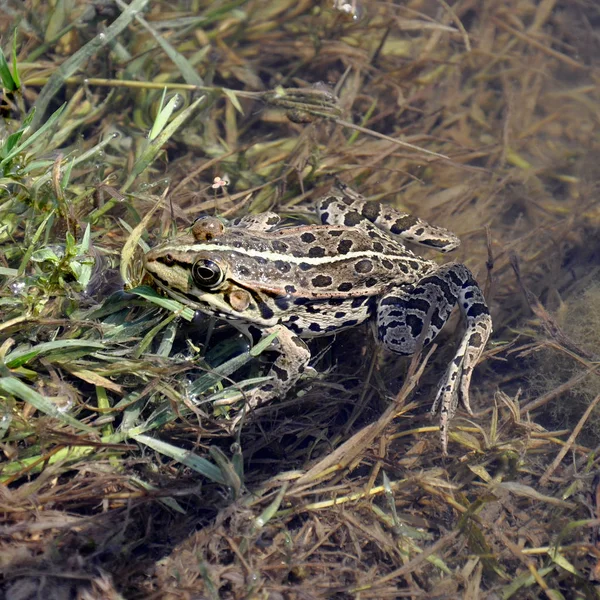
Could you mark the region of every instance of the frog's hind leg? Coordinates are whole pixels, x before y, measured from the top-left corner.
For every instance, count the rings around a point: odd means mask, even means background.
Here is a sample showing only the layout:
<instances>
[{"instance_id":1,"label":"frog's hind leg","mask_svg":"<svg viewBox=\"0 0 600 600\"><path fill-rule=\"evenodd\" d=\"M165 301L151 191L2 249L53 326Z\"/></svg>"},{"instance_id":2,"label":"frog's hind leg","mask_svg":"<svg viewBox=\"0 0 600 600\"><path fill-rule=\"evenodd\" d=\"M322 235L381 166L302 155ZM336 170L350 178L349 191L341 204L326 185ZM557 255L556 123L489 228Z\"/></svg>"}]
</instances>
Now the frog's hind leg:
<instances>
[{"instance_id":1,"label":"frog's hind leg","mask_svg":"<svg viewBox=\"0 0 600 600\"><path fill-rule=\"evenodd\" d=\"M233 226L259 232L268 232L277 227L280 222L281 217L275 213L271 212L263 212L265 213L252 214L239 218L234 219L230 224Z\"/></svg>"},{"instance_id":2,"label":"frog's hind leg","mask_svg":"<svg viewBox=\"0 0 600 600\"><path fill-rule=\"evenodd\" d=\"M399 237L403 241L429 248L444 253L452 251L459 246L460 240L454 233L444 228L433 225L409 213L405 213L374 200L370 201L344 183L338 181L329 193L320 200L317 206L317 210L323 224L340 225L355 227L360 227L368 231L373 229L373 224L377 228Z\"/></svg>"},{"instance_id":3,"label":"frog's hind leg","mask_svg":"<svg viewBox=\"0 0 600 600\"><path fill-rule=\"evenodd\" d=\"M391 289L380 301L377 316L378 337L389 350L399 354L410 355L416 353L420 339L426 345L435 339L449 317L454 307L458 305L466 322L466 327L454 357L440 383L440 387L432 408L434 414L440 408L440 427L443 450L446 454L448 438L448 425L456 410L459 397L470 414L469 389L472 373L482 353L492 330L491 318L482 292L470 272L464 265L455 263L443 266L413 285L402 285Z\"/></svg>"}]
</instances>

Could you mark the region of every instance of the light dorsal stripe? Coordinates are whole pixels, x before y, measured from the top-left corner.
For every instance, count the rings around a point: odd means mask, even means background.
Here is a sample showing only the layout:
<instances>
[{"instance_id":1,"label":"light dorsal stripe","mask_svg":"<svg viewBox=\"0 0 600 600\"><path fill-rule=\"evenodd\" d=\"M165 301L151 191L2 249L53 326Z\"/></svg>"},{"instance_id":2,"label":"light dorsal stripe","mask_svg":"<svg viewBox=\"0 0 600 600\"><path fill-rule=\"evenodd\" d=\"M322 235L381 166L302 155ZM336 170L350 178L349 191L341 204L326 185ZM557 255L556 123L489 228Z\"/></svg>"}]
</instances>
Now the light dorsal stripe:
<instances>
[{"instance_id":1,"label":"light dorsal stripe","mask_svg":"<svg viewBox=\"0 0 600 600\"><path fill-rule=\"evenodd\" d=\"M298 257L288 254L245 248L240 248L215 244L204 244L178 245L173 248L177 253L182 254L188 253L192 255L207 252L230 252L248 256L270 260L280 260L296 264L305 263L313 265L318 265L364 258L374 258L378 257L382 259L391 258L409 260L417 262L422 265L429 264L431 262L411 253L407 256L408 252L405 248L397 255L369 250L364 250L331 256L315 257L304 256ZM160 248L164 253L169 248Z\"/></svg>"}]
</instances>

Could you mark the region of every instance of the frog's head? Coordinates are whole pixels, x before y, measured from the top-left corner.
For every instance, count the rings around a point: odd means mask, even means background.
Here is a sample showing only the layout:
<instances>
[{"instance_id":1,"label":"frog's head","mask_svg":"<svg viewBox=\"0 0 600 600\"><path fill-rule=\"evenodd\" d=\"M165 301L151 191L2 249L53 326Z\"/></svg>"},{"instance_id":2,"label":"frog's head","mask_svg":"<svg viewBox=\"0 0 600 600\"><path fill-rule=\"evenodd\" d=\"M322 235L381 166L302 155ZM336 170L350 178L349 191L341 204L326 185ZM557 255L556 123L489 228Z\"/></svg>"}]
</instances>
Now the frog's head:
<instances>
[{"instance_id":1,"label":"frog's head","mask_svg":"<svg viewBox=\"0 0 600 600\"><path fill-rule=\"evenodd\" d=\"M235 253L232 249L210 241L198 242L194 236L184 235L150 250L144 257L144 266L146 271L166 294L195 310L219 317L232 318L267 326L275 324L277 320L268 305L269 299L251 285L246 285L236 276Z\"/></svg>"}]
</instances>

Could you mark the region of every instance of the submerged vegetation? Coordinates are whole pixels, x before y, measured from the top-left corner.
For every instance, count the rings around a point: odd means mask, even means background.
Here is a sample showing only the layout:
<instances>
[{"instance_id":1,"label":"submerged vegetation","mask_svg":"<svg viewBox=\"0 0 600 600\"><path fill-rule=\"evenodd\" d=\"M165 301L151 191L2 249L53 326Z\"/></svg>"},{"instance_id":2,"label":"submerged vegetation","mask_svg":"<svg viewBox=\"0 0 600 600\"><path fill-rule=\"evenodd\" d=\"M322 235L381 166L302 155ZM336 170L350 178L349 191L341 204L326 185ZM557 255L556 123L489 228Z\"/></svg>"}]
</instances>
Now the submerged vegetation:
<instances>
[{"instance_id":1,"label":"submerged vegetation","mask_svg":"<svg viewBox=\"0 0 600 600\"><path fill-rule=\"evenodd\" d=\"M0 595L9 599L36 598L447 598L599 598L598 570L599 308L600 7L591 0L526 0L455 2L416 0L400 4L291 0L156 2L8 1L0 5L0 378ZM140 253L207 213L231 218L268 210L310 223L313 203L337 179L459 234L463 242L452 258L469 266L486 292L496 330L472 383L473 418L461 412L452 424L448 457L442 456L437 423L428 414L439 377L452 355L451 340L413 360L377 356L364 328L315 343L317 376L274 405L259 408L238 427L230 426L246 392L264 379L268 340L252 348L226 324L203 317L154 290L142 271Z\"/></svg>"}]
</instances>

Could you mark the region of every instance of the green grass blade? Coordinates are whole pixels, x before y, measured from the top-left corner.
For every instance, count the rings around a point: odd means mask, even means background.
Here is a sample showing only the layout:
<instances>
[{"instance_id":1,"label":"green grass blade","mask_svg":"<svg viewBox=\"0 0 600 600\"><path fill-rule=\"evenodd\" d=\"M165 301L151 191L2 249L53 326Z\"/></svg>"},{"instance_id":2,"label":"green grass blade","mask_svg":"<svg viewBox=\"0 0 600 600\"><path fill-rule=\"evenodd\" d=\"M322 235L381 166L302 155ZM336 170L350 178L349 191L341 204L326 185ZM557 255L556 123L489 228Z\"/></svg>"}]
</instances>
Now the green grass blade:
<instances>
[{"instance_id":1,"label":"green grass blade","mask_svg":"<svg viewBox=\"0 0 600 600\"><path fill-rule=\"evenodd\" d=\"M95 429L78 421L78 420L63 412L53 403L33 389L15 377L0 377L0 390L25 402L29 403L42 413L57 419L77 429L88 432L95 432Z\"/></svg>"},{"instance_id":2,"label":"green grass blade","mask_svg":"<svg viewBox=\"0 0 600 600\"><path fill-rule=\"evenodd\" d=\"M148 286L139 286L128 291L139 296L140 296L161 307L176 313L183 318L191 322L194 317L194 312L191 308L187 307L175 300L161 296L151 288Z\"/></svg>"},{"instance_id":3,"label":"green grass blade","mask_svg":"<svg viewBox=\"0 0 600 600\"><path fill-rule=\"evenodd\" d=\"M184 123L194 112L207 96L203 95L195 101L172 120L155 139L150 142L140 156L136 161L128 178L120 192L125 192L137 178L154 160L158 153L162 150L163 146L169 139Z\"/></svg>"},{"instance_id":4,"label":"green grass blade","mask_svg":"<svg viewBox=\"0 0 600 600\"><path fill-rule=\"evenodd\" d=\"M19 130L8 136L5 142L0 150L0 158L4 159L8 154L10 154L17 145L23 135L29 126L33 118L35 112L32 108L32 110L26 117L23 121L19 129Z\"/></svg>"},{"instance_id":5,"label":"green grass blade","mask_svg":"<svg viewBox=\"0 0 600 600\"><path fill-rule=\"evenodd\" d=\"M135 18L152 36L161 47L165 53L177 67L181 74L187 84L199 86L204 86L203 80L186 58L175 49L166 39L156 32L154 28L138 13ZM123 1L117 0L117 3L121 9L127 6Z\"/></svg>"},{"instance_id":6,"label":"green grass blade","mask_svg":"<svg viewBox=\"0 0 600 600\"><path fill-rule=\"evenodd\" d=\"M173 113L179 108L182 102L182 97L178 94L173 95L169 100L166 105L162 106L166 95L166 88L165 88L161 102L161 109L158 113L154 122L148 138L152 142L166 126Z\"/></svg>"},{"instance_id":7,"label":"green grass blade","mask_svg":"<svg viewBox=\"0 0 600 600\"><path fill-rule=\"evenodd\" d=\"M60 116L66 107L66 103L65 103L51 115L49 119L36 131L22 143L14 147L0 163L0 168L4 167L9 161L32 144L49 129L50 129ZM30 125L33 129L33 123L35 120L35 115L37 111L34 115Z\"/></svg>"},{"instance_id":8,"label":"green grass blade","mask_svg":"<svg viewBox=\"0 0 600 600\"><path fill-rule=\"evenodd\" d=\"M54 215L54 211L51 211L44 219L37 229L33 237L29 246L25 252L21 261L18 271L18 275L21 276L24 274L30 259L33 254L36 245L43 233L45 232L47 223Z\"/></svg>"},{"instance_id":9,"label":"green grass blade","mask_svg":"<svg viewBox=\"0 0 600 600\"><path fill-rule=\"evenodd\" d=\"M15 91L18 87L14 79L7 62L3 52L0 47L0 80L2 83L3 88L11 92Z\"/></svg>"},{"instance_id":10,"label":"green grass blade","mask_svg":"<svg viewBox=\"0 0 600 600\"><path fill-rule=\"evenodd\" d=\"M83 340L72 339L70 340L58 340L50 342L41 343L30 348L18 348L6 356L5 361L6 366L10 368L16 368L23 365L42 354L46 354L53 351L60 350L71 350L75 348L79 349L88 348L90 353L105 348L105 343Z\"/></svg>"},{"instance_id":11,"label":"green grass blade","mask_svg":"<svg viewBox=\"0 0 600 600\"><path fill-rule=\"evenodd\" d=\"M133 439L176 461L189 467L200 474L219 484L226 485L226 480L221 471L216 465L190 451L182 449L163 441L144 435L134 435Z\"/></svg>"},{"instance_id":12,"label":"green grass blade","mask_svg":"<svg viewBox=\"0 0 600 600\"><path fill-rule=\"evenodd\" d=\"M35 103L37 110L33 125L34 129L38 127L51 101L61 88L67 78L71 77L79 69L104 46L112 42L131 22L137 14L144 9L149 0L133 0L106 30L100 33L66 60L60 67L49 79L39 95Z\"/></svg>"},{"instance_id":13,"label":"green grass blade","mask_svg":"<svg viewBox=\"0 0 600 600\"><path fill-rule=\"evenodd\" d=\"M17 28L15 28L13 36L12 57L12 67L13 65L12 73L12 77L18 90L21 86L21 85L18 67L17 56Z\"/></svg>"}]
</instances>

